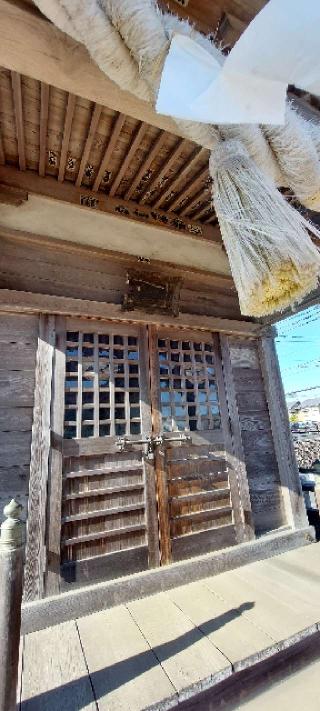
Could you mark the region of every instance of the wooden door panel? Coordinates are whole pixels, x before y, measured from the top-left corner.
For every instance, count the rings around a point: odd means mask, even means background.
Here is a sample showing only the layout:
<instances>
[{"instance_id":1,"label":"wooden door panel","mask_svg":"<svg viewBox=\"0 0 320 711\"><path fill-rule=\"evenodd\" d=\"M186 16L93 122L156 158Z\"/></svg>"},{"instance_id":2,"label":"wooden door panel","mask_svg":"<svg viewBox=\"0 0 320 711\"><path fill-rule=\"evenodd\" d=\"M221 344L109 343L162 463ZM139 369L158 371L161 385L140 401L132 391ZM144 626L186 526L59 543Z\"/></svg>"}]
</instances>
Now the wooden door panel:
<instances>
[{"instance_id":1,"label":"wooden door panel","mask_svg":"<svg viewBox=\"0 0 320 711\"><path fill-rule=\"evenodd\" d=\"M225 435L226 429L226 404L221 372L220 356L216 340L211 334L189 331L170 331L160 328L153 328L150 335L151 371L153 398L156 402L155 433L163 435L163 443L157 455L159 463L158 470L160 533L163 563L175 561L234 544L237 539L235 512L237 506L235 472L230 461ZM180 432L187 434L192 441L179 444L171 442L171 436Z\"/></svg>"},{"instance_id":2,"label":"wooden door panel","mask_svg":"<svg viewBox=\"0 0 320 711\"><path fill-rule=\"evenodd\" d=\"M68 319L65 328L65 372L61 386L64 400L64 428L60 449L62 457L61 477L62 481L60 543L61 565L60 589L67 589L70 584L81 585L112 578L159 564L158 538L154 473L153 467L146 459L144 446L134 442L151 435L151 413L144 330L130 325L73 319ZM121 451L118 439L128 437L133 440L128 451Z\"/></svg>"}]
</instances>

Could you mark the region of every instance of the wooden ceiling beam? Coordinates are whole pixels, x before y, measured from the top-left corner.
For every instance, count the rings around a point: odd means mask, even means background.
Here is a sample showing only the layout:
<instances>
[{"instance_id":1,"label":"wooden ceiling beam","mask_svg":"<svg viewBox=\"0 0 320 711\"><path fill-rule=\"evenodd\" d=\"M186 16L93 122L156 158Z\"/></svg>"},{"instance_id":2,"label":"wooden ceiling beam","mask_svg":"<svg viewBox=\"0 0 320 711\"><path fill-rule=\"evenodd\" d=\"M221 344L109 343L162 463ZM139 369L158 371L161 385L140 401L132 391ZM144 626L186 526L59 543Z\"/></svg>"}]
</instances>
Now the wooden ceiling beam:
<instances>
[{"instance_id":1,"label":"wooden ceiling beam","mask_svg":"<svg viewBox=\"0 0 320 711\"><path fill-rule=\"evenodd\" d=\"M44 17L33 12L28 7L9 0L0 0L0 66L26 75L99 104L180 136L183 132L173 120L160 114L147 102L136 98L128 92L123 91L100 70L83 45L77 42L62 32Z\"/></svg>"},{"instance_id":2,"label":"wooden ceiling beam","mask_svg":"<svg viewBox=\"0 0 320 711\"><path fill-rule=\"evenodd\" d=\"M208 225L209 224L217 225L218 223L218 219L216 215L214 213L213 215L208 218L209 219L204 220L204 224Z\"/></svg>"},{"instance_id":3,"label":"wooden ceiling beam","mask_svg":"<svg viewBox=\"0 0 320 711\"><path fill-rule=\"evenodd\" d=\"M117 117L114 124L111 135L108 141L106 149L102 160L95 180L92 189L94 192L98 191L101 182L105 171L110 160L114 149L118 140L120 134L124 123L126 119L125 115L120 113Z\"/></svg>"},{"instance_id":4,"label":"wooden ceiling beam","mask_svg":"<svg viewBox=\"0 0 320 711\"><path fill-rule=\"evenodd\" d=\"M167 137L167 132L161 131L152 146L137 172L131 184L123 197L128 200L133 196L136 189L139 185L152 163L159 153L164 144Z\"/></svg>"},{"instance_id":5,"label":"wooden ceiling beam","mask_svg":"<svg viewBox=\"0 0 320 711\"><path fill-rule=\"evenodd\" d=\"M135 133L125 157L111 186L109 193L110 196L114 196L116 193L121 181L130 165L132 159L140 144L142 139L146 132L148 127L144 122L141 122L138 128Z\"/></svg>"},{"instance_id":6,"label":"wooden ceiling beam","mask_svg":"<svg viewBox=\"0 0 320 711\"><path fill-rule=\"evenodd\" d=\"M196 211L192 217L192 219L195 219L196 221L201 220L201 219L208 211L209 209L211 212L211 204L207 202L207 204L202 206L198 211ZM214 215L211 215L210 213L210 217Z\"/></svg>"},{"instance_id":7,"label":"wooden ceiling beam","mask_svg":"<svg viewBox=\"0 0 320 711\"><path fill-rule=\"evenodd\" d=\"M5 154L4 150L2 134L0 128L0 165L5 165Z\"/></svg>"},{"instance_id":8,"label":"wooden ceiling beam","mask_svg":"<svg viewBox=\"0 0 320 711\"><path fill-rule=\"evenodd\" d=\"M21 75L15 71L11 71L11 77L15 118L17 143L18 145L18 157L20 170L26 170L25 140L24 135L23 113L21 81Z\"/></svg>"},{"instance_id":9,"label":"wooden ceiling beam","mask_svg":"<svg viewBox=\"0 0 320 711\"><path fill-rule=\"evenodd\" d=\"M66 164L72 125L75 107L76 105L76 96L69 93L67 103L65 115L64 127L62 144L60 158L58 177L59 182L63 182L65 176Z\"/></svg>"},{"instance_id":10,"label":"wooden ceiling beam","mask_svg":"<svg viewBox=\"0 0 320 711\"><path fill-rule=\"evenodd\" d=\"M208 166L206 166L198 172L178 195L174 198L173 202L169 203L170 209L174 211L178 208L179 205L184 199L189 197L202 183L208 176ZM179 214L184 214L188 212L191 204L190 202L187 208L186 206Z\"/></svg>"},{"instance_id":11,"label":"wooden ceiling beam","mask_svg":"<svg viewBox=\"0 0 320 711\"><path fill-rule=\"evenodd\" d=\"M171 168L182 151L188 142L186 139L180 139L175 145L168 157L166 157L162 165L155 174L152 179L147 185L140 198L139 203L144 204L148 199L152 191L158 184L165 175Z\"/></svg>"},{"instance_id":12,"label":"wooden ceiling beam","mask_svg":"<svg viewBox=\"0 0 320 711\"><path fill-rule=\"evenodd\" d=\"M39 175L44 177L46 172L47 139L48 127L49 103L50 93L50 89L48 85L42 82L41 81L40 92L40 119L39 142Z\"/></svg>"},{"instance_id":13,"label":"wooden ceiling beam","mask_svg":"<svg viewBox=\"0 0 320 711\"><path fill-rule=\"evenodd\" d=\"M174 179L170 181L166 188L156 200L153 204L154 207L158 208L167 200L169 195L178 190L181 185L185 179L185 177L196 165L199 159L203 153L205 149L197 147L193 152L189 158L185 163L182 169L178 171L178 175Z\"/></svg>"},{"instance_id":14,"label":"wooden ceiling beam","mask_svg":"<svg viewBox=\"0 0 320 711\"><path fill-rule=\"evenodd\" d=\"M89 128L84 148L82 155L78 173L77 178L75 184L78 188L81 185L84 173L89 157L90 152L96 131L98 127L99 122L102 110L102 106L98 104L95 104L93 109Z\"/></svg>"},{"instance_id":15,"label":"wooden ceiling beam","mask_svg":"<svg viewBox=\"0 0 320 711\"><path fill-rule=\"evenodd\" d=\"M20 189L38 195L76 205L80 208L94 210L98 212L107 213L122 219L131 220L176 233L195 239L213 242L221 244L220 230L209 226L204 226L189 219L183 220L173 213L156 210L150 206L140 207L136 202L126 201L121 198L109 196L101 192L98 195L91 190L82 186L81 188L77 187L70 181L60 182L55 178L50 176L41 177L31 170L23 172L7 166L0 166L0 182L5 185Z\"/></svg>"},{"instance_id":16,"label":"wooden ceiling beam","mask_svg":"<svg viewBox=\"0 0 320 711\"><path fill-rule=\"evenodd\" d=\"M0 183L0 204L11 205L18 207L28 200L28 192L25 190L21 190L21 189L5 185Z\"/></svg>"}]
</instances>

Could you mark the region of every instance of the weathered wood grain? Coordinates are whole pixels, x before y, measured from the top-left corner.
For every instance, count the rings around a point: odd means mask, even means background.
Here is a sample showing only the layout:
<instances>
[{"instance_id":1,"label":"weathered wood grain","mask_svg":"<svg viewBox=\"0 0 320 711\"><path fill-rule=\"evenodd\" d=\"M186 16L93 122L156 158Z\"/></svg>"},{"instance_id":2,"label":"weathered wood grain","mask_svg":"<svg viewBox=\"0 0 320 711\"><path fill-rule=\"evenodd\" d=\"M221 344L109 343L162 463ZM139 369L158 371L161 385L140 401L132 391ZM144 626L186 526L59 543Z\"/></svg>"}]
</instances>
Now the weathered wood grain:
<instances>
[{"instance_id":1,"label":"weathered wood grain","mask_svg":"<svg viewBox=\"0 0 320 711\"><path fill-rule=\"evenodd\" d=\"M244 454L242 442L236 394L236 387L233 378L228 336L220 335L220 341L224 378L230 423L233 455L233 465L236 472L242 511L242 524L244 531L244 539L248 540L254 536L253 523L250 496Z\"/></svg>"},{"instance_id":2,"label":"weathered wood grain","mask_svg":"<svg viewBox=\"0 0 320 711\"><path fill-rule=\"evenodd\" d=\"M46 595L58 593L60 588L60 549L62 494L62 467L63 463L62 452L62 442L64 427L64 385L66 360L65 351L65 319L57 316L55 326L55 345L53 357L51 419L51 430L57 434L56 443L51 443L48 478L48 504L47 508L48 520L46 537L47 561L44 584Z\"/></svg>"},{"instance_id":3,"label":"weathered wood grain","mask_svg":"<svg viewBox=\"0 0 320 711\"><path fill-rule=\"evenodd\" d=\"M274 341L272 337L262 337L259 341L259 351L262 371L264 379L274 443L282 489L282 495L286 519L289 524L294 527L303 527L307 520L298 469L293 446L283 386Z\"/></svg>"},{"instance_id":4,"label":"weathered wood grain","mask_svg":"<svg viewBox=\"0 0 320 711\"><path fill-rule=\"evenodd\" d=\"M1 358L0 365L2 371L34 371L35 365L35 352L34 343L24 344L22 348L19 347L15 341L13 343L10 339L10 342L1 344L0 349ZM8 334L8 338L12 339L13 336Z\"/></svg>"},{"instance_id":5,"label":"weathered wood grain","mask_svg":"<svg viewBox=\"0 0 320 711\"><path fill-rule=\"evenodd\" d=\"M65 710L78 709L82 711L96 711L96 704L91 686L87 668L77 630L76 624L73 620L54 628L49 628L25 637L23 658L22 701L22 708L27 711L56 711L60 708Z\"/></svg>"},{"instance_id":6,"label":"weathered wood grain","mask_svg":"<svg viewBox=\"0 0 320 711\"><path fill-rule=\"evenodd\" d=\"M77 621L81 641L96 697L97 697L100 711L133 711L138 711L142 708L157 708L161 709L169 698L175 699L176 691L138 626L127 609L123 605L115 610L102 612L92 617L86 617ZM104 644L107 636L109 644Z\"/></svg>"},{"instance_id":7,"label":"weathered wood grain","mask_svg":"<svg viewBox=\"0 0 320 711\"><path fill-rule=\"evenodd\" d=\"M0 313L0 343L7 345L9 342L12 343L27 345L35 343L38 335L38 315L22 315L24 314L15 315L7 313Z\"/></svg>"},{"instance_id":8,"label":"weathered wood grain","mask_svg":"<svg viewBox=\"0 0 320 711\"><path fill-rule=\"evenodd\" d=\"M235 672L243 669L268 657L274 645L272 639L263 631L257 627L244 617L246 606L233 607L216 596L207 588L205 581L189 584L169 591L168 595L189 618L227 658L233 664Z\"/></svg>"},{"instance_id":9,"label":"weathered wood grain","mask_svg":"<svg viewBox=\"0 0 320 711\"><path fill-rule=\"evenodd\" d=\"M69 315L93 318L101 318L107 320L128 320L128 315L122 309L120 304L98 302L50 295L36 294L5 289L0 289L0 307L2 311L29 313L36 311L51 314ZM151 319L154 324L162 324L165 319L165 325L171 327L193 328L202 331L229 333L255 333L260 331L260 325L249 322L232 320L184 313L175 318L156 314L152 314ZM137 323L150 323L150 313L135 311L130 311L130 321Z\"/></svg>"},{"instance_id":10,"label":"weathered wood grain","mask_svg":"<svg viewBox=\"0 0 320 711\"><path fill-rule=\"evenodd\" d=\"M252 510L256 533L279 528L284 522L284 515L281 498L279 473L274 448L274 444L266 398L265 385L262 376L258 354L258 345L256 340L250 342L230 337L230 348L232 369L239 419L242 445L247 472Z\"/></svg>"},{"instance_id":11,"label":"weathered wood grain","mask_svg":"<svg viewBox=\"0 0 320 711\"><path fill-rule=\"evenodd\" d=\"M191 558L197 556L233 546L237 543L235 528L234 524L226 524L219 527L197 532L174 538L171 543L174 560L179 561L186 560Z\"/></svg>"},{"instance_id":12,"label":"weathered wood grain","mask_svg":"<svg viewBox=\"0 0 320 711\"><path fill-rule=\"evenodd\" d=\"M233 369L235 367L259 369L259 361L256 349L254 346L246 345L240 343L233 345L231 341L230 350L230 356Z\"/></svg>"},{"instance_id":13,"label":"weathered wood grain","mask_svg":"<svg viewBox=\"0 0 320 711\"><path fill-rule=\"evenodd\" d=\"M30 461L31 433L30 431L23 432L19 432L0 432L0 440L1 462L1 467L10 467L18 465L28 465Z\"/></svg>"},{"instance_id":14,"label":"weathered wood grain","mask_svg":"<svg viewBox=\"0 0 320 711\"><path fill-rule=\"evenodd\" d=\"M34 373L31 371L14 371L8 372L0 370L0 384L1 400L2 406L25 407L23 406L32 407L33 403L34 383Z\"/></svg>"},{"instance_id":15,"label":"weathered wood grain","mask_svg":"<svg viewBox=\"0 0 320 711\"><path fill-rule=\"evenodd\" d=\"M130 603L127 607L152 649L154 649L162 667L178 692L183 692L186 688L209 679L222 680L231 674L231 664L217 648L192 624L188 618L170 599L166 594L161 593L157 595Z\"/></svg>"},{"instance_id":16,"label":"weathered wood grain","mask_svg":"<svg viewBox=\"0 0 320 711\"><path fill-rule=\"evenodd\" d=\"M40 91L40 118L39 141L39 174L42 178L45 174L46 170L47 146L48 117L49 113L49 105L50 87L45 83L41 82Z\"/></svg>"},{"instance_id":17,"label":"weathered wood grain","mask_svg":"<svg viewBox=\"0 0 320 711\"><path fill-rule=\"evenodd\" d=\"M124 550L108 553L104 555L95 555L91 558L63 563L59 571L59 592L65 592L100 582L119 579L125 574L127 576L144 571L151 566L149 553L147 545L141 545Z\"/></svg>"},{"instance_id":18,"label":"weathered wood grain","mask_svg":"<svg viewBox=\"0 0 320 711\"><path fill-rule=\"evenodd\" d=\"M46 521L47 489L50 445L50 418L51 396L52 363L55 340L55 321L53 316L47 318L40 314L39 325L39 333L35 377L34 410L32 432L29 495L28 530L26 555L24 595L26 600L31 600L42 596L46 563L45 537Z\"/></svg>"}]
</instances>

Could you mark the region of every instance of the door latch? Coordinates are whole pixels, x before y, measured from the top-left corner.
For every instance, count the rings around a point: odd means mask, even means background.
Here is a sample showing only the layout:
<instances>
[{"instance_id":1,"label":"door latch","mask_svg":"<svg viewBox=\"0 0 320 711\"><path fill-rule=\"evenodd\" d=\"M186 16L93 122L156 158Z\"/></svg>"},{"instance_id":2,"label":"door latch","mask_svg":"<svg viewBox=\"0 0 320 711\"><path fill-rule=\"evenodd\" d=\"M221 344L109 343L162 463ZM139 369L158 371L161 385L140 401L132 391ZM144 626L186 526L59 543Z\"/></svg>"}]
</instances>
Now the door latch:
<instances>
[{"instance_id":1,"label":"door latch","mask_svg":"<svg viewBox=\"0 0 320 711\"><path fill-rule=\"evenodd\" d=\"M146 453L149 455L153 454L155 448L168 442L175 442L179 443L186 442L191 442L192 440L190 435L184 433L180 433L177 435L170 435L166 436L160 435L154 435L148 436L144 438L138 439L132 439L128 436L118 438L117 442L117 446L121 452L125 451L126 447L133 445L140 445L138 444L146 445Z\"/></svg>"}]
</instances>

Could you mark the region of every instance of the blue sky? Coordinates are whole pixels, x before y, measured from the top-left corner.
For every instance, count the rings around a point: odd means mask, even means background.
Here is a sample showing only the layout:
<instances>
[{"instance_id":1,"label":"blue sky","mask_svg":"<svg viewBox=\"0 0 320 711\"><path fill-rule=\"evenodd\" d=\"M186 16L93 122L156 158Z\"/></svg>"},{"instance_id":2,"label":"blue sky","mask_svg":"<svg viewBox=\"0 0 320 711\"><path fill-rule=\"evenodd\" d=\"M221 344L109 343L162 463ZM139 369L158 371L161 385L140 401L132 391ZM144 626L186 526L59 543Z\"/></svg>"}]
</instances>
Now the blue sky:
<instances>
[{"instance_id":1,"label":"blue sky","mask_svg":"<svg viewBox=\"0 0 320 711\"><path fill-rule=\"evenodd\" d=\"M307 388L318 388L304 392L300 392L296 395L286 396L290 402L320 396L320 306L315 306L282 321L277 324L278 336L276 344L284 387L286 393Z\"/></svg>"}]
</instances>

